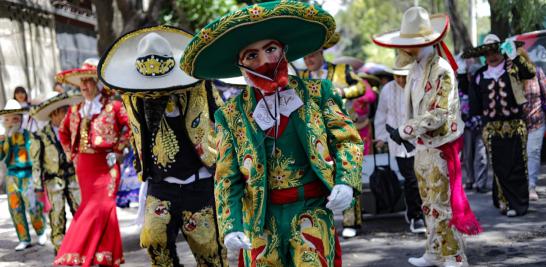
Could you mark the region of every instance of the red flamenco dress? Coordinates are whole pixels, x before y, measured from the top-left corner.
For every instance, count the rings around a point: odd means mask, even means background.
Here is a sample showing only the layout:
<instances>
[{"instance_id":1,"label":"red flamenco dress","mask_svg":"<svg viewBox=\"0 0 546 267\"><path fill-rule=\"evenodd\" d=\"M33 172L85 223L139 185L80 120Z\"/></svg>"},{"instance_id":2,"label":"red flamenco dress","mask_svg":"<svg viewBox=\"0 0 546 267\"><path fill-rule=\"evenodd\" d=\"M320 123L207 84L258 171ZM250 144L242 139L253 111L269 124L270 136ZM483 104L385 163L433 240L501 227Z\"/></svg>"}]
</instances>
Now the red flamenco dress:
<instances>
[{"instance_id":1,"label":"red flamenco dress","mask_svg":"<svg viewBox=\"0 0 546 267\"><path fill-rule=\"evenodd\" d=\"M121 237L116 211L116 205L115 201L120 179L120 169L117 163L111 167L107 163L107 154L111 152L119 152L126 145L129 134L127 115L124 108L119 101L112 101L105 96L101 98L102 107L100 113L91 115L90 119L82 118L79 111L83 104L71 107L68 112L59 131L61 142L66 151L70 151L73 156L76 172L80 186L82 201L72 221L54 261L54 265L76 265L89 266L93 265L110 266L119 266L124 262Z\"/></svg>"}]
</instances>

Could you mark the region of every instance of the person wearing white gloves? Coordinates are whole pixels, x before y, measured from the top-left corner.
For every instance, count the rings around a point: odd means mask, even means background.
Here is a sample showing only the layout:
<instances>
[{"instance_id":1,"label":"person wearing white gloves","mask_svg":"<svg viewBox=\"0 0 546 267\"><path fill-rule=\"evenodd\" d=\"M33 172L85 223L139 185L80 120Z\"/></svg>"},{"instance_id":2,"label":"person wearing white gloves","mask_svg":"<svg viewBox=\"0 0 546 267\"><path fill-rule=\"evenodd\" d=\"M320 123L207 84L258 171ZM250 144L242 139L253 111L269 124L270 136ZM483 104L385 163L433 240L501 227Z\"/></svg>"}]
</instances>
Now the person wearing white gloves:
<instances>
[{"instance_id":1,"label":"person wearing white gloves","mask_svg":"<svg viewBox=\"0 0 546 267\"><path fill-rule=\"evenodd\" d=\"M218 156L215 178L215 192L218 224L220 233L228 250L241 252L240 265L249 266L341 266L341 252L334 225L333 213L347 209L361 190L362 154L363 144L351 120L342 110L334 95L331 82L327 80L310 80L288 75L288 62L317 50L334 34L335 24L333 17L318 7L295 1L258 3L222 17L203 28L187 46L181 64L186 73L200 79L213 79L243 75L249 86L238 96L221 107L215 114Z\"/></svg>"}]
</instances>

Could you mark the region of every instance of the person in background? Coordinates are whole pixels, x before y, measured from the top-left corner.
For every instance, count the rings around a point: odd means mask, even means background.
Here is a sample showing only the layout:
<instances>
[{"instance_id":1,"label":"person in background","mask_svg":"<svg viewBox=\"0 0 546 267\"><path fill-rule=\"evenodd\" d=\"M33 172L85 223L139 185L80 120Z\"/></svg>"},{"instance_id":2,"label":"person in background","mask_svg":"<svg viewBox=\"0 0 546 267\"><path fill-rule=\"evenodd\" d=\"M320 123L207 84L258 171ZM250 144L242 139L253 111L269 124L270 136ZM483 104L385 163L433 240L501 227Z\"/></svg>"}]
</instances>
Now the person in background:
<instances>
[{"instance_id":1,"label":"person in background","mask_svg":"<svg viewBox=\"0 0 546 267\"><path fill-rule=\"evenodd\" d=\"M40 198L35 194L34 185L32 178L32 163L29 154L29 149L31 141L30 132L22 127L23 114L27 112L27 109L23 109L18 101L12 99L8 100L4 109L0 112L6 132L5 135L0 135L0 159L5 161L7 169L7 173L5 177L5 185L8 199L9 211L20 243L15 248L16 252L28 248L31 244L31 239L27 219L27 211L31 219L31 223L38 236L38 241L41 246L45 245L47 241L47 237L45 231L45 218L43 212L43 203L37 200Z\"/></svg>"},{"instance_id":2,"label":"person in background","mask_svg":"<svg viewBox=\"0 0 546 267\"><path fill-rule=\"evenodd\" d=\"M21 86L17 86L14 91L13 98L14 99L20 104L22 108L25 108L30 106L30 102L29 99L28 94L25 88Z\"/></svg>"},{"instance_id":3,"label":"person in background","mask_svg":"<svg viewBox=\"0 0 546 267\"><path fill-rule=\"evenodd\" d=\"M63 87L62 83L58 82L55 82L54 86L53 87L53 91L60 93L64 93L65 91L64 87Z\"/></svg>"},{"instance_id":4,"label":"person in background","mask_svg":"<svg viewBox=\"0 0 546 267\"><path fill-rule=\"evenodd\" d=\"M482 132L483 124L481 115L471 115L476 108L476 103L470 101L469 97L470 83L473 75L478 68L479 64L472 64L473 60L464 60L460 59L457 74L461 112L461 116L465 124L464 134L463 132L464 144L462 154L462 165L463 176L465 180L465 189L470 190L474 188L479 193L487 193L488 167L488 161L485 146L482 137ZM472 73L471 69L475 70Z\"/></svg>"},{"instance_id":5,"label":"person in background","mask_svg":"<svg viewBox=\"0 0 546 267\"><path fill-rule=\"evenodd\" d=\"M524 106L524 112L526 117L527 129L528 133L527 138L528 175L529 183L529 201L537 201L539 197L536 191L536 185L539 173L540 173L541 157L541 151L544 137L545 127L545 113L543 107L546 107L546 77L541 67L537 65L536 68L536 76L532 79L525 82L525 91L527 102Z\"/></svg>"}]
</instances>

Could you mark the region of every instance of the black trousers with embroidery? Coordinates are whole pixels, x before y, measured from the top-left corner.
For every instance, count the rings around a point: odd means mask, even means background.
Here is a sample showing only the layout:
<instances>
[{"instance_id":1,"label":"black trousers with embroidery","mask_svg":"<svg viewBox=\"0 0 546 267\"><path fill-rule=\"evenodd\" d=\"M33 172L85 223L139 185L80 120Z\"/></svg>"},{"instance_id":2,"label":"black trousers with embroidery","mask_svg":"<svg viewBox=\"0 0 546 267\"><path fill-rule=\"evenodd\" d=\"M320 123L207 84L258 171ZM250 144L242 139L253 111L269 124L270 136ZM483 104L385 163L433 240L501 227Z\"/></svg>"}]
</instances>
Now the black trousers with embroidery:
<instances>
[{"instance_id":1,"label":"black trousers with embroidery","mask_svg":"<svg viewBox=\"0 0 546 267\"><path fill-rule=\"evenodd\" d=\"M194 256L198 266L228 266L227 252L219 238L215 212L213 186L213 177L199 180L186 185L182 185L164 182L149 184L144 224L141 234L141 246L147 249L153 266L181 266L176 250L176 241L180 229Z\"/></svg>"}]
</instances>

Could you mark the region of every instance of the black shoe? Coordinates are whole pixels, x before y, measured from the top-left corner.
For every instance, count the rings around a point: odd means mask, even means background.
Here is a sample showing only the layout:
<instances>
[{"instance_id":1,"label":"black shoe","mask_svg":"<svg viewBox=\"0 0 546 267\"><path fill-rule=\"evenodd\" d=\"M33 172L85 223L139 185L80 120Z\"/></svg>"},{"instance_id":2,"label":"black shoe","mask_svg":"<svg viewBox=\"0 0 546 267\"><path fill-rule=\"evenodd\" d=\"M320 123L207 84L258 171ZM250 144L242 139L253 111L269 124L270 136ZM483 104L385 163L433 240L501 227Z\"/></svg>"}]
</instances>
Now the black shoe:
<instances>
[{"instance_id":1,"label":"black shoe","mask_svg":"<svg viewBox=\"0 0 546 267\"><path fill-rule=\"evenodd\" d=\"M476 188L476 192L479 193L483 193L481 194L488 193L489 191L488 189L484 187L485 188Z\"/></svg>"},{"instance_id":2,"label":"black shoe","mask_svg":"<svg viewBox=\"0 0 546 267\"><path fill-rule=\"evenodd\" d=\"M467 190L472 190L473 188L473 183L465 183L464 189Z\"/></svg>"}]
</instances>

